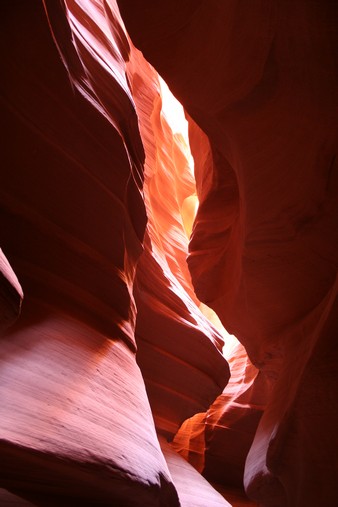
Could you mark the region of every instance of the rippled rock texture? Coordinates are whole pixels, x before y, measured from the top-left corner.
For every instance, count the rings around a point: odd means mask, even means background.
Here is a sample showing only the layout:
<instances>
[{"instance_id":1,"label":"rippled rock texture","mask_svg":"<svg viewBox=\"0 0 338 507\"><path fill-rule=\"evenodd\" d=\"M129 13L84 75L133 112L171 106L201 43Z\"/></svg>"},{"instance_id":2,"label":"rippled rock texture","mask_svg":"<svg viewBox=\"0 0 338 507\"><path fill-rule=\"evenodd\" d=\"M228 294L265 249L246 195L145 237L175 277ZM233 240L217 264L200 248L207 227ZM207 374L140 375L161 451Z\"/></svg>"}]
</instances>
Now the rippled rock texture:
<instances>
[{"instance_id":1,"label":"rippled rock texture","mask_svg":"<svg viewBox=\"0 0 338 507\"><path fill-rule=\"evenodd\" d=\"M2 87L5 165L0 192L2 241L6 256L1 256L1 320L5 330L18 318L23 297L22 313L15 325L3 334L0 348L1 406L1 502L40 505L74 505L165 506L192 505L195 500L179 500L191 484L175 485L155 432L172 438L184 420L197 412L206 410L229 380L229 367L221 352L224 339L200 311L185 260L188 244L181 211L185 199L195 192L193 176L187 176L187 149L162 116L159 77L129 40L115 2L71 1L63 2L6 2L2 7L3 65L6 77ZM228 504L198 473L192 472L195 498L199 495L199 482L216 506ZM151 186L158 188L155 197Z\"/></svg>"},{"instance_id":2,"label":"rippled rock texture","mask_svg":"<svg viewBox=\"0 0 338 507\"><path fill-rule=\"evenodd\" d=\"M1 211L0 304L1 313L0 376L0 501L5 505L70 506L85 505L213 507L255 505L235 490L245 485L248 495L262 507L334 507L338 498L336 465L338 413L337 336L337 114L337 8L334 2L187 1L75 0L7 0L1 4L3 80L1 84L4 168L0 188ZM162 108L163 92L159 72L185 108L196 175L194 179L186 139L173 130ZM232 341L206 306L213 308L227 330L239 339ZM194 222L196 198L200 206ZM219 495L207 480L218 485Z\"/></svg>"},{"instance_id":3,"label":"rippled rock texture","mask_svg":"<svg viewBox=\"0 0 338 507\"><path fill-rule=\"evenodd\" d=\"M333 2L210 2L200 1L142 2L142 9L129 0L119 0L120 9L131 38L165 79L191 118L191 144L196 163L196 184L200 204L190 244L189 266L197 296L216 311L227 330L237 336L248 352L251 360L271 384L268 404L260 423L246 463L245 484L250 495L265 506L300 506L335 505L338 495L336 482L337 470L337 357L336 337L337 327L336 297L337 291L337 85L337 5Z\"/></svg>"}]
</instances>

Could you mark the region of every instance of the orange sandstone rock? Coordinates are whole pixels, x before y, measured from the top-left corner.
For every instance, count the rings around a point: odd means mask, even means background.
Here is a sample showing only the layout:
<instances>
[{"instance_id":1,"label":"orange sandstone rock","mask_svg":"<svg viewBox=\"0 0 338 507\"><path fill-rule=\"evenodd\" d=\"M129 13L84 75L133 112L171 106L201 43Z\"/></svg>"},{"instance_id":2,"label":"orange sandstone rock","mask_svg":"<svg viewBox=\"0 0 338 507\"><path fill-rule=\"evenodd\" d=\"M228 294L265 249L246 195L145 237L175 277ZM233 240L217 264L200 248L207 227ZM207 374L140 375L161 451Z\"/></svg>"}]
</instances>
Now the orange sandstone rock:
<instances>
[{"instance_id":1,"label":"orange sandstone rock","mask_svg":"<svg viewBox=\"0 0 338 507\"><path fill-rule=\"evenodd\" d=\"M268 402L246 464L245 483L250 495L266 507L335 505L338 495L336 479L337 423L337 373L332 366L338 359L333 344L338 315L335 311L337 266L337 86L337 8L332 2L312 3L301 0L291 3L252 2L248 5L241 2L194 1L142 2L142 9L129 0L119 0L121 13L133 42L166 80L202 133L194 132L202 145L194 151L202 156L201 170L196 172L199 207L190 244L189 266L197 296L216 311L227 330L236 335L245 347L251 360L270 380ZM329 372L330 381L321 383L325 371ZM326 428L324 439L319 428Z\"/></svg>"},{"instance_id":2,"label":"orange sandstone rock","mask_svg":"<svg viewBox=\"0 0 338 507\"><path fill-rule=\"evenodd\" d=\"M162 191L168 187L166 199L174 192L166 218L164 202L152 196L150 167L153 153L145 135L147 125L138 94L137 65L143 66L149 82L157 86L157 75L129 42L115 2L73 0L57 3L46 0L44 6L59 55L54 45L41 4L24 5L17 1L6 7L4 41L12 40L2 56L6 77L2 92L4 109L6 169L0 191L3 212L0 221L6 253L25 290L25 304L21 320L5 335L1 350L1 486L35 505L83 505L179 506L178 496L158 442L146 390L135 354L139 342L139 362L143 368L157 428L172 436L182 421L197 410L205 410L226 384L229 374L227 363L221 354L222 338L198 310L186 264L187 238L180 213L185 199L194 192L192 176L186 177L186 159L179 140L161 117L158 89L151 96L151 142L158 142L158 175L154 182ZM146 233L146 205L150 218ZM158 297L149 305L153 289ZM207 486L197 473L194 480ZM139 312L136 325L137 310L133 293L134 288ZM143 189L145 159L147 180ZM170 229L175 222L175 232L171 238ZM152 391L154 383L161 388Z\"/></svg>"}]
</instances>

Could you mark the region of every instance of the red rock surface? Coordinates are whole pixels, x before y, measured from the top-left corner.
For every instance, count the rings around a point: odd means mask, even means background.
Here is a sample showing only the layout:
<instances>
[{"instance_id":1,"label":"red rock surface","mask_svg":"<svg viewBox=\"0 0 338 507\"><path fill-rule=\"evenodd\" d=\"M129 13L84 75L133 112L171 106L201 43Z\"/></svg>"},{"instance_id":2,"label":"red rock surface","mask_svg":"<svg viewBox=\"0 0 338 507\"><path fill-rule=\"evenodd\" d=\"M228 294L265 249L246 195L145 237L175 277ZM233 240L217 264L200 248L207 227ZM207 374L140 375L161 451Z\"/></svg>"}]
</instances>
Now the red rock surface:
<instances>
[{"instance_id":1,"label":"red rock surface","mask_svg":"<svg viewBox=\"0 0 338 507\"><path fill-rule=\"evenodd\" d=\"M2 504L52 506L92 505L198 507L255 505L240 490L243 480L248 494L263 507L335 507L337 498L337 435L338 409L337 346L337 141L337 8L333 2L188 1L74 0L13 1L1 4L3 153L5 164L0 187L2 247L7 257L0 256L1 327L5 330L0 345L0 490ZM162 104L164 93L157 71L164 77L186 110L196 182L192 175L187 142L171 128ZM225 327L242 342L235 346L205 303L215 310ZM198 472L217 485L220 495ZM194 465L196 470L172 449L176 449ZM197 196L200 206L193 224ZM175 439L170 447L162 437Z\"/></svg>"},{"instance_id":2,"label":"red rock surface","mask_svg":"<svg viewBox=\"0 0 338 507\"><path fill-rule=\"evenodd\" d=\"M123 505L175 505L175 491L159 448L141 375L133 354L122 341L110 339L69 317L34 302L34 308L28 308L29 316L22 315L20 323L2 342L1 366L1 483L9 490L24 490L29 498L38 492L60 497L60 504L72 505L72 498L93 504L106 505L112 502Z\"/></svg>"},{"instance_id":3,"label":"red rock surface","mask_svg":"<svg viewBox=\"0 0 338 507\"><path fill-rule=\"evenodd\" d=\"M253 363L275 383L248 458L245 473L245 485L250 494L265 506L300 506L335 505L338 495L336 479L337 425L337 351L334 345L337 322L335 309L337 261L337 172L336 168L337 130L337 11L335 3L329 2L240 2L143 2L141 8L129 0L120 0L119 5L129 33L135 44L166 80L200 130L198 151L204 157L196 173L199 208L190 245L189 265L197 296L216 311L229 332L234 333L245 346Z\"/></svg>"},{"instance_id":4,"label":"red rock surface","mask_svg":"<svg viewBox=\"0 0 338 507\"><path fill-rule=\"evenodd\" d=\"M17 327L3 338L1 345L1 485L29 499L44 494L37 504L50 505L50 497L58 499L58 505L73 505L78 502L100 505L178 505L177 496L165 461L159 447L142 377L135 360L135 305L131 294L136 263L141 252L145 221L145 210L141 193L141 177L143 150L138 130L137 118L126 82L121 84L117 73L120 56L115 54L114 67L102 80L103 88L115 93L113 102L100 111L72 89L48 28L46 16L40 3L13 2L5 8L3 38L11 41L10 52L4 43L2 59L6 75L2 94L5 125L5 158L8 170L4 172L0 191L3 211L1 218L2 239L8 256L24 290L26 305ZM78 55L74 50L65 17L54 2L49 16L56 21L55 32L63 34L62 47L71 60L66 62L98 108L99 100ZM89 67L97 62L79 42L83 58ZM125 131L123 140L115 127Z\"/></svg>"},{"instance_id":5,"label":"red rock surface","mask_svg":"<svg viewBox=\"0 0 338 507\"><path fill-rule=\"evenodd\" d=\"M160 98L157 75L129 43L115 3L66 0L59 3L47 1L32 3L13 2L3 7L3 41L12 40L9 47L3 44L3 65L6 75L2 90L6 167L0 192L3 212L1 216L2 241L25 294L23 313L17 325L7 332L1 344L1 474L0 485L14 494L2 494L5 503L16 497L36 505L86 505L153 506L179 505L178 495L157 439L153 416L158 430L173 436L182 421L197 411L205 409L222 390L230 375L227 363L220 352L224 340L199 311L185 262L188 243L180 210L185 198L195 191L191 175L183 188L186 160L179 141L164 122L160 133ZM166 208L160 199L150 205L150 163L152 152L145 136L147 125L141 125L146 116L135 105L137 93L144 92L153 81L155 88L149 96L154 103L148 110L153 116L152 141L165 145L156 160L160 168L173 159L181 162L172 182L173 161L163 174L162 190L168 186L167 193L177 192L164 219L150 220L145 238L146 217L145 202L150 216L153 207L159 215ZM4 287L10 283L22 297L19 286L7 263ZM153 415L135 354L138 344ZM173 250L169 230L176 218L177 248ZM196 473L194 480L216 497L216 492ZM138 298L139 314L135 340L136 307L132 290ZM148 82L136 84L143 65ZM136 286L134 282L136 267L141 255ZM143 191L144 169L149 178ZM169 145L174 153L164 155ZM227 504L220 496L217 504ZM48 29L47 18L55 41Z\"/></svg>"},{"instance_id":6,"label":"red rock surface","mask_svg":"<svg viewBox=\"0 0 338 507\"><path fill-rule=\"evenodd\" d=\"M220 494L204 479L200 475L191 465L172 449L170 445L164 440L160 440L162 450L167 462L170 471L176 486L181 505L181 507L206 507L227 507L236 506L225 501L222 495Z\"/></svg>"},{"instance_id":7,"label":"red rock surface","mask_svg":"<svg viewBox=\"0 0 338 507\"><path fill-rule=\"evenodd\" d=\"M1 505L4 507L32 507L34 504L26 500L19 497L19 496L15 495L4 489L0 489L0 497Z\"/></svg>"},{"instance_id":8,"label":"red rock surface","mask_svg":"<svg viewBox=\"0 0 338 507\"><path fill-rule=\"evenodd\" d=\"M183 204L195 193L195 186L188 159L188 149L181 135L173 133L162 110L162 91L157 73L145 60L140 52L133 47L127 65L127 73L138 115L141 135L146 154L145 165L144 197L148 213L147 233L144 244L145 250L138 264L134 292L137 308L136 335L138 350L137 358L143 374L157 430L171 439L184 420L197 412L204 411L221 391L229 377L228 366L220 352L224 343L222 337L204 316L198 306L199 302L194 293L186 262L188 251L188 237L185 229Z\"/></svg>"},{"instance_id":9,"label":"red rock surface","mask_svg":"<svg viewBox=\"0 0 338 507\"><path fill-rule=\"evenodd\" d=\"M230 380L223 392L210 407L207 412L198 414L185 422L175 437L173 445L176 450L189 461L212 482L234 488L242 488L245 461L250 448L260 419L265 407L270 385L265 376L254 367L248 358L242 345L236 341L228 353L231 376Z\"/></svg>"},{"instance_id":10,"label":"red rock surface","mask_svg":"<svg viewBox=\"0 0 338 507\"><path fill-rule=\"evenodd\" d=\"M16 319L19 316L23 295L22 289L15 274L1 249L0 250L0 316L1 314L0 323L0 330L3 330L10 326Z\"/></svg>"}]
</instances>

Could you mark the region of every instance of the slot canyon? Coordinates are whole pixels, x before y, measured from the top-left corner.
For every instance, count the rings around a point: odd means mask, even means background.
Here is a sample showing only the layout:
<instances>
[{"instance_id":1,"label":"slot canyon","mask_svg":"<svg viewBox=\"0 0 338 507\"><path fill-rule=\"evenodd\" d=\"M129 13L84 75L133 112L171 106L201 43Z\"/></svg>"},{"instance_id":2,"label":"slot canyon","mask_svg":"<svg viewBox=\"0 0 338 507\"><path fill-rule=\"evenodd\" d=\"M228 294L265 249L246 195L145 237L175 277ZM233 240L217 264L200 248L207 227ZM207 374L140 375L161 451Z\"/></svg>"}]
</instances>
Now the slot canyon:
<instances>
[{"instance_id":1,"label":"slot canyon","mask_svg":"<svg viewBox=\"0 0 338 507\"><path fill-rule=\"evenodd\" d=\"M1 0L2 121L0 295L0 507L338 507L338 177L336 153L338 128L338 2L329 0Z\"/></svg>"}]
</instances>

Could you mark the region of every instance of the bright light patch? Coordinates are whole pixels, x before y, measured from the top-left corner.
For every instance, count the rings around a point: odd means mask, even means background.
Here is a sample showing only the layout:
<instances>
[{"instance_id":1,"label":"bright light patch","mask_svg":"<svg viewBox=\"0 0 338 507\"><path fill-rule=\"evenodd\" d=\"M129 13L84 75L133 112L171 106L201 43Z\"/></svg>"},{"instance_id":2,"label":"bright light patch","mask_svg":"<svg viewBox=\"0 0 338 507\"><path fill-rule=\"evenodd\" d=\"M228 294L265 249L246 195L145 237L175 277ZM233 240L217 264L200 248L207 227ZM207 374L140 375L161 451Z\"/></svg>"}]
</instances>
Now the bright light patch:
<instances>
[{"instance_id":1,"label":"bright light patch","mask_svg":"<svg viewBox=\"0 0 338 507\"><path fill-rule=\"evenodd\" d=\"M169 88L163 79L159 76L160 85L162 100L162 112L166 118L174 134L175 133L181 133L183 136L186 142L188 142L188 124L185 118L184 111L182 106L178 100L174 97Z\"/></svg>"},{"instance_id":2,"label":"bright light patch","mask_svg":"<svg viewBox=\"0 0 338 507\"><path fill-rule=\"evenodd\" d=\"M209 307L201 302L199 307L201 311L215 327L219 332L222 336L224 340L224 346L222 351L225 358L228 360L232 358L237 347L239 342L235 336L231 334L229 334L223 326L217 314Z\"/></svg>"},{"instance_id":3,"label":"bright light patch","mask_svg":"<svg viewBox=\"0 0 338 507\"><path fill-rule=\"evenodd\" d=\"M160 87L162 99L162 113L168 123L174 134L181 134L185 142L186 154L191 172L194 173L194 161L190 151L188 131L188 123L185 117L183 106L180 103L171 92L168 86L163 79L159 76Z\"/></svg>"},{"instance_id":4,"label":"bright light patch","mask_svg":"<svg viewBox=\"0 0 338 507\"><path fill-rule=\"evenodd\" d=\"M183 139L184 145L182 145L192 174L194 177L194 161L190 151L188 131L188 123L185 116L183 107L178 100L174 97L165 81L159 76L160 87L162 100L162 113L174 134L180 134ZM225 342L223 350L223 354L227 360L231 359L239 343L236 337L228 333L223 326L219 318L215 312L205 304L200 303L199 308L201 312L216 328L222 336ZM181 209L183 225L188 238L190 238L194 221L198 207L198 199L196 194L186 198Z\"/></svg>"}]
</instances>

